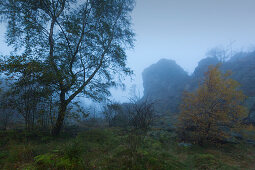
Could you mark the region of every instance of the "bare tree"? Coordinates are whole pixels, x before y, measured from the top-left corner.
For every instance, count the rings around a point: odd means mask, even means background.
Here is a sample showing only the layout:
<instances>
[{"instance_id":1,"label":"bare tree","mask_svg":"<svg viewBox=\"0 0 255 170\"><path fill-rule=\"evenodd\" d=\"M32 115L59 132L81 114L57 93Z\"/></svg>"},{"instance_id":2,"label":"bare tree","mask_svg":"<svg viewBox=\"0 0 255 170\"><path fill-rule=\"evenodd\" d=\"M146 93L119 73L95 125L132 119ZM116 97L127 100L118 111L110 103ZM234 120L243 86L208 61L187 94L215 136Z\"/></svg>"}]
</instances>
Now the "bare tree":
<instances>
[{"instance_id":1,"label":"bare tree","mask_svg":"<svg viewBox=\"0 0 255 170\"><path fill-rule=\"evenodd\" d=\"M115 117L119 114L120 114L120 113L122 109L120 104L115 102L114 104L114 102L112 103L106 104L103 108L103 113L107 122L108 122L109 127L113 126L113 121Z\"/></svg>"},{"instance_id":2,"label":"bare tree","mask_svg":"<svg viewBox=\"0 0 255 170\"><path fill-rule=\"evenodd\" d=\"M214 57L218 58L219 61L223 63L227 61L229 59L234 55L233 49L232 45L233 46L234 41L230 42L227 46L223 47L225 46L221 46L215 47L208 51L206 55L208 57Z\"/></svg>"},{"instance_id":3,"label":"bare tree","mask_svg":"<svg viewBox=\"0 0 255 170\"><path fill-rule=\"evenodd\" d=\"M149 101L148 99L144 99L146 100L133 101L129 107L128 111L129 119L129 124L133 129L134 130L144 132L146 133L152 125L156 117L156 113L154 108L155 102L153 101Z\"/></svg>"}]
</instances>

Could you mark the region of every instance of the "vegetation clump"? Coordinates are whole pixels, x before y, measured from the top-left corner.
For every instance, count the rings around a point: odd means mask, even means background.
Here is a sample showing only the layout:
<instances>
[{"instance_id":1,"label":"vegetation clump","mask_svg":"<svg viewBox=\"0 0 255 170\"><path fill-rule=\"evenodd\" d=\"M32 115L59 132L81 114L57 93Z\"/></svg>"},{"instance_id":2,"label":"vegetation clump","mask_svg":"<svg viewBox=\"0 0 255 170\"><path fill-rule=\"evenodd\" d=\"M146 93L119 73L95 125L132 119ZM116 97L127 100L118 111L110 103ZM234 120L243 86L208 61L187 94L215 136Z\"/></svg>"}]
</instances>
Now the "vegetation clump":
<instances>
[{"instance_id":1,"label":"vegetation clump","mask_svg":"<svg viewBox=\"0 0 255 170\"><path fill-rule=\"evenodd\" d=\"M7 146L3 147L0 153L0 169L68 169L134 169L138 170L149 169L166 170L171 169L175 170L196 169L248 169L253 167L255 148L246 144L242 147L233 146L229 144L222 145L220 149L216 147L209 147L194 145L187 147L180 146L176 141L176 137L170 132L159 130L150 130L149 134L141 138L139 136L130 134L125 130L118 128L97 129L85 130L79 134L75 138L62 136L54 139L49 139L48 143L41 143L41 138L35 138L28 141L18 142L12 141ZM152 133L159 134L153 136ZM248 149L243 148L248 147Z\"/></svg>"},{"instance_id":2,"label":"vegetation clump","mask_svg":"<svg viewBox=\"0 0 255 170\"><path fill-rule=\"evenodd\" d=\"M236 81L229 78L230 73L222 74L219 69L219 65L215 67L211 67L208 72L205 73L205 77L202 83L195 92L186 92L183 98L183 102L181 105L181 112L179 116L180 120L179 130L183 138L193 140L199 144L203 144L206 142L216 142L223 141L230 137L230 132L239 128L242 122L246 115L246 109L243 105L245 95L238 89L239 85Z\"/></svg>"}]
</instances>

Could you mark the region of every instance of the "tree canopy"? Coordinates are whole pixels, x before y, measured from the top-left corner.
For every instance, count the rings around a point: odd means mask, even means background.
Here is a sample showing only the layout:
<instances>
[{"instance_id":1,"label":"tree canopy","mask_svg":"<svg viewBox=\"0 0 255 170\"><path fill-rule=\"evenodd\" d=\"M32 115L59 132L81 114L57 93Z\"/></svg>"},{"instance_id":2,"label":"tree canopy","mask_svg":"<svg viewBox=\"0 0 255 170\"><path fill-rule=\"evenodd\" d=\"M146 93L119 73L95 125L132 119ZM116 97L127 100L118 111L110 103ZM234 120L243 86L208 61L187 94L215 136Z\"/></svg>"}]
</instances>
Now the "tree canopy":
<instances>
[{"instance_id":1,"label":"tree canopy","mask_svg":"<svg viewBox=\"0 0 255 170\"><path fill-rule=\"evenodd\" d=\"M196 91L192 92L186 92L183 97L183 103L181 104L180 123L180 129L183 134L191 133L192 139L201 144L206 141L214 142L219 140L226 139L228 135L229 130L234 129L239 127L241 121L246 115L246 110L243 104L245 97L242 92L238 89L239 85L238 82L229 78L230 74L228 73L222 74L219 70L219 66L214 67L210 67L208 72L205 73L205 76L203 81Z\"/></svg>"},{"instance_id":2,"label":"tree canopy","mask_svg":"<svg viewBox=\"0 0 255 170\"><path fill-rule=\"evenodd\" d=\"M67 106L77 95L83 94L95 100L100 100L110 95L109 87L119 85L116 76L129 75L133 73L126 65L126 54L125 50L133 47L134 34L131 28L131 18L130 14L134 6L134 0L85 0L81 1L73 0L41 0L37 1L29 0L4 0L0 2L1 14L5 16L8 22L7 35L7 40L8 44L13 46L15 52L22 50L22 56L41 62L44 66L43 76L47 77L48 85L52 87L55 93L59 95L59 112L55 127L52 134L58 134L61 128L64 119Z\"/></svg>"}]
</instances>

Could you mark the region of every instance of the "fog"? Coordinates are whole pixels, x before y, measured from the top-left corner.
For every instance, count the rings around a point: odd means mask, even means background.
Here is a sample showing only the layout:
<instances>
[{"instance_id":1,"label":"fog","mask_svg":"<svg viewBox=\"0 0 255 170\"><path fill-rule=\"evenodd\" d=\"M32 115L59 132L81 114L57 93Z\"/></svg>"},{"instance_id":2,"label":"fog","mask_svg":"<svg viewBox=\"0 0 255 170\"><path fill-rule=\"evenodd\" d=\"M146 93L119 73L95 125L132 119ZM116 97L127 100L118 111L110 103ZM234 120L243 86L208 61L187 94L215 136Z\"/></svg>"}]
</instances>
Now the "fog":
<instances>
[{"instance_id":1,"label":"fog","mask_svg":"<svg viewBox=\"0 0 255 170\"><path fill-rule=\"evenodd\" d=\"M133 69L135 74L134 79L131 83L127 81L127 88L126 92L114 91L114 98L124 101L127 99L128 87L135 83L141 94L143 91L141 72L150 65L156 62L161 58L173 59L190 74L192 73L198 62L205 57L205 53L212 48L220 46L227 48L231 47L235 51L245 50L250 50L254 49L255 29L255 21L254 23L255 13L254 8L255 4L255 0L194 0L190 1L184 0L137 0L135 9L133 12L133 27L136 34L136 41L134 49L128 52L128 64Z\"/></svg>"},{"instance_id":2,"label":"fog","mask_svg":"<svg viewBox=\"0 0 255 170\"><path fill-rule=\"evenodd\" d=\"M128 169L132 170L143 169L243 169L254 169L255 163L255 0L0 0L0 149L0 169Z\"/></svg>"},{"instance_id":3,"label":"fog","mask_svg":"<svg viewBox=\"0 0 255 170\"><path fill-rule=\"evenodd\" d=\"M236 51L245 50L243 51L254 49L254 44L255 36L254 32L255 28L255 21L254 23L255 13L254 8L255 4L255 0L178 0L137 0L135 9L133 12L133 28L136 34L136 38L135 47L127 52L128 56L128 64L134 71L133 82L128 77L124 82L126 85L126 90L116 89L112 90L114 100L127 101L130 86L135 84L142 95L143 89L141 73L144 69L162 58L173 59L191 75L199 60L205 57L205 53L210 49L216 46L221 46L225 47L230 46ZM4 44L5 24L0 24L0 38L1 54L8 54L11 48Z\"/></svg>"}]
</instances>

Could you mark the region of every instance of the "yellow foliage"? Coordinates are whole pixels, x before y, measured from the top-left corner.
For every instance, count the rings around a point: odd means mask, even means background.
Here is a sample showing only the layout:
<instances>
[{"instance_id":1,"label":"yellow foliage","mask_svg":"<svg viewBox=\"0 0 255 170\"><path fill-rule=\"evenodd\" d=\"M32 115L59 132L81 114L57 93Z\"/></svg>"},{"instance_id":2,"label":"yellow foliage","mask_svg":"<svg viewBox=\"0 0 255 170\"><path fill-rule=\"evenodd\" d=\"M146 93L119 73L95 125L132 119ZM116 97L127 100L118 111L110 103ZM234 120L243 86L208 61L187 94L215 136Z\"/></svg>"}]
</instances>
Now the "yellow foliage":
<instances>
[{"instance_id":1,"label":"yellow foliage","mask_svg":"<svg viewBox=\"0 0 255 170\"><path fill-rule=\"evenodd\" d=\"M190 131L192 137L195 141L200 143L206 141L215 141L220 140L228 136L226 132L234 129L239 127L240 121L246 114L246 108L242 104L245 98L244 94L238 89L239 85L238 82L229 78L230 74L231 73L221 74L218 66L214 67L209 67L209 71L205 73L205 76L203 81L196 91L192 92L185 92L183 96L183 101L180 108L180 114L179 118L180 122L180 129L183 135L187 134L188 131Z\"/></svg>"}]
</instances>

